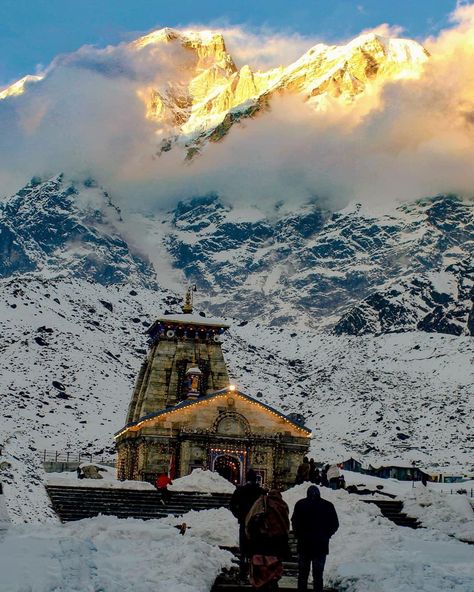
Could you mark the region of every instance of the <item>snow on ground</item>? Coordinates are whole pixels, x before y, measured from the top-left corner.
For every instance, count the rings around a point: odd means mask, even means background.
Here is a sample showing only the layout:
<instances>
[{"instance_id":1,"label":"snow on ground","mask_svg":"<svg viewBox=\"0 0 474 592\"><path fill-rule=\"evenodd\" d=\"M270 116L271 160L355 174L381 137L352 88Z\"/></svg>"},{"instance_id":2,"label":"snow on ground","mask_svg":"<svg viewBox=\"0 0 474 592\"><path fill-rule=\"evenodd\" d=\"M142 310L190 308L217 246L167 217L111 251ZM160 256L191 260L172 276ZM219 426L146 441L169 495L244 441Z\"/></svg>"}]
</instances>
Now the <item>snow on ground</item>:
<instances>
[{"instance_id":1,"label":"snow on ground","mask_svg":"<svg viewBox=\"0 0 474 592\"><path fill-rule=\"evenodd\" d=\"M52 508L44 486L45 475L41 460L35 452L31 435L24 430L16 430L5 440L0 457L0 481L3 485L4 495L4 505L8 512L10 520L14 523L30 522L35 523L47 521L57 522L58 518Z\"/></svg>"},{"instance_id":2,"label":"snow on ground","mask_svg":"<svg viewBox=\"0 0 474 592\"><path fill-rule=\"evenodd\" d=\"M121 520L114 517L102 516L63 525L21 526L10 527L0 545L0 592L137 592L208 592L215 578L224 566L230 566L231 554L195 536L181 536L178 530L161 520L144 521L131 519Z\"/></svg>"},{"instance_id":3,"label":"snow on ground","mask_svg":"<svg viewBox=\"0 0 474 592\"><path fill-rule=\"evenodd\" d=\"M414 486L412 481L403 481L392 478L382 478L351 471L342 470L341 472L344 476L345 481L347 485L355 485L373 490L379 488L385 492L397 495L401 498L405 498L414 492L416 492L428 489L446 494L460 490L466 490L470 491L474 486L474 481L470 480L456 483L446 483L428 482L427 487L425 488L420 481L415 481Z\"/></svg>"},{"instance_id":4,"label":"snow on ground","mask_svg":"<svg viewBox=\"0 0 474 592\"><path fill-rule=\"evenodd\" d=\"M461 492L465 491L469 494L474 488L474 481L453 484L447 483L428 483L426 487L420 482L400 481L393 479L383 479L348 471L343 471L347 485L353 484L365 489L375 490L381 487L380 491L393 494L404 503L404 512L410 516L417 518L423 526L454 537L460 540L474 542L474 512L471 506L470 500L474 500ZM382 494L375 494L362 497L389 499Z\"/></svg>"},{"instance_id":5,"label":"snow on ground","mask_svg":"<svg viewBox=\"0 0 474 592\"><path fill-rule=\"evenodd\" d=\"M166 523L174 526L185 522L188 528L185 533L194 537L198 537L210 543L223 546L234 546L238 545L238 522L229 510L225 508L212 509L197 511L191 511L181 516L169 516L161 520Z\"/></svg>"},{"instance_id":6,"label":"snow on ground","mask_svg":"<svg viewBox=\"0 0 474 592\"><path fill-rule=\"evenodd\" d=\"M169 489L173 491L189 491L196 492L219 493L233 493L235 486L215 472L201 469L194 469L191 474L181 478L175 479Z\"/></svg>"},{"instance_id":7,"label":"snow on ground","mask_svg":"<svg viewBox=\"0 0 474 592\"><path fill-rule=\"evenodd\" d=\"M464 541L474 542L474 513L467 495L445 493L428 487L415 489L412 495L408 495L404 502L404 510L407 514L418 518L424 526L444 533Z\"/></svg>"},{"instance_id":8,"label":"snow on ground","mask_svg":"<svg viewBox=\"0 0 474 592\"><path fill-rule=\"evenodd\" d=\"M231 555L219 549L218 545L232 546L238 543L238 524L228 509L220 509L187 512L183 516L147 521L101 517L61 525L57 524L12 526L0 540L0 592L130 592L148 592L152 589L158 592L207 592L221 568L231 566ZM347 592L471 592L474 588L474 547L458 541L432 527L416 530L397 526L382 516L379 509L344 491L321 488L322 496L335 504L341 527L331 541L325 582ZM308 483L293 487L283 494L292 512L296 501L306 496ZM184 522L188 527L183 537L174 526ZM399 487L395 482L394 487L406 492L406 483ZM447 498L459 497L442 494Z\"/></svg>"},{"instance_id":9,"label":"snow on ground","mask_svg":"<svg viewBox=\"0 0 474 592\"><path fill-rule=\"evenodd\" d=\"M150 483L141 481L120 481L116 479L116 472L114 468L105 465L95 464L93 465L99 468L102 479L78 479L76 471L55 473L48 473L46 476L46 482L51 485L65 485L77 487L88 487L151 490L155 490L154 485ZM233 493L235 486L215 472L201 469L195 469L191 474L181 478L175 479L169 489L173 491L183 491L209 493ZM81 467L86 467L89 463L83 463Z\"/></svg>"}]
</instances>

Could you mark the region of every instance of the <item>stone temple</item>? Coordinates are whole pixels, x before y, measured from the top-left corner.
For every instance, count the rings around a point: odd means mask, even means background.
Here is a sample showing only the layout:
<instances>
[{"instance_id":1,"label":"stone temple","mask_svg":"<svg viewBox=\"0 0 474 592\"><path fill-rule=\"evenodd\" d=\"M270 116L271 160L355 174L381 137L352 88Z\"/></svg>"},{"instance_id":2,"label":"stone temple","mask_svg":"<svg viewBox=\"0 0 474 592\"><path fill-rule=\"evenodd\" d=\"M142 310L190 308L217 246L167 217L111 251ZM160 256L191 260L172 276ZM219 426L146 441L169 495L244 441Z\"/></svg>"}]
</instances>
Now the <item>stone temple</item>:
<instances>
[{"instance_id":1,"label":"stone temple","mask_svg":"<svg viewBox=\"0 0 474 592\"><path fill-rule=\"evenodd\" d=\"M188 475L195 467L216 471L235 484L243 483L248 468L253 468L260 476L264 486L283 488L293 484L298 466L309 448L310 430L262 402L242 392L231 384L221 346L223 335L229 326L223 321L192 314L192 292L188 290L182 314L167 314L158 318L149 330L150 346L148 354L141 367L129 407L125 427L116 434L119 479L154 481L160 472L169 472L172 478Z\"/></svg>"}]
</instances>

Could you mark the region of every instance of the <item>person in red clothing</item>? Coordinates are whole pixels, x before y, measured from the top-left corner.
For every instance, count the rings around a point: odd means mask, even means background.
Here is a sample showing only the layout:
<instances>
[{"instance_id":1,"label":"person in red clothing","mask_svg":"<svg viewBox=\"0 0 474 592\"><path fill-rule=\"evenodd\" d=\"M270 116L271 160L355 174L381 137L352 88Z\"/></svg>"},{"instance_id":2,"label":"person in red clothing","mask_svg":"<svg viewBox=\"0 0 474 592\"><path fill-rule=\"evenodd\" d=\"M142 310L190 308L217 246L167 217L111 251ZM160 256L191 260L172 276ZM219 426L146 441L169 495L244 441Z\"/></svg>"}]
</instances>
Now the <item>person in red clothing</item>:
<instances>
[{"instance_id":1,"label":"person in red clothing","mask_svg":"<svg viewBox=\"0 0 474 592\"><path fill-rule=\"evenodd\" d=\"M168 485L172 485L172 481L168 475L164 470L163 472L158 475L155 485L157 489L161 494L161 503L164 505L169 502L171 497L171 493L168 489Z\"/></svg>"}]
</instances>

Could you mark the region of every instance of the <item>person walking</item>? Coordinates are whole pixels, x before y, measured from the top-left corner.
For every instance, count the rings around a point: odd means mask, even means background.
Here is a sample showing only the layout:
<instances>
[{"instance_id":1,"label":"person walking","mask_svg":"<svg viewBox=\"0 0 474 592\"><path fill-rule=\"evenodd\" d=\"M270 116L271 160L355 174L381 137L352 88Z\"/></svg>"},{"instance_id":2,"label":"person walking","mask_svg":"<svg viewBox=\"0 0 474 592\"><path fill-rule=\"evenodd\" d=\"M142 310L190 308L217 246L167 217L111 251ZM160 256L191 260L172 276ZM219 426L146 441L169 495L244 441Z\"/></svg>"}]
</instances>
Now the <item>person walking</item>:
<instances>
[{"instance_id":1,"label":"person walking","mask_svg":"<svg viewBox=\"0 0 474 592\"><path fill-rule=\"evenodd\" d=\"M310 468L310 464L308 458L309 457L304 457L302 463L298 467L295 482L297 485L307 481L309 481Z\"/></svg>"},{"instance_id":2,"label":"person walking","mask_svg":"<svg viewBox=\"0 0 474 592\"><path fill-rule=\"evenodd\" d=\"M332 503L321 498L319 488L312 484L307 491L307 497L298 501L295 506L291 521L294 533L297 540L298 560L298 592L304 592L308 590L308 578L311 566L313 577L313 588L315 592L323 592L323 573L327 555L329 551L329 540L338 529L339 523L336 511Z\"/></svg>"},{"instance_id":3,"label":"person walking","mask_svg":"<svg viewBox=\"0 0 474 592\"><path fill-rule=\"evenodd\" d=\"M329 484L329 487L331 487L331 489L337 489L340 475L339 468L335 464L330 466L327 472L327 476Z\"/></svg>"},{"instance_id":4,"label":"person walking","mask_svg":"<svg viewBox=\"0 0 474 592\"><path fill-rule=\"evenodd\" d=\"M249 567L250 550L245 528L245 522L248 514L255 502L265 491L257 482L257 474L253 469L249 469L246 475L246 481L245 485L236 487L232 495L230 502L230 509L233 515L237 518L239 525L239 541L240 557L239 566L241 579L246 579L248 575Z\"/></svg>"},{"instance_id":5,"label":"person walking","mask_svg":"<svg viewBox=\"0 0 474 592\"><path fill-rule=\"evenodd\" d=\"M155 485L157 489L161 494L160 502L164 505L169 503L171 497L171 493L168 489L168 485L172 485L172 481L166 472L162 471L157 477Z\"/></svg>"},{"instance_id":6,"label":"person walking","mask_svg":"<svg viewBox=\"0 0 474 592\"><path fill-rule=\"evenodd\" d=\"M283 566L282 562L289 554L288 537L290 524L289 519L289 508L278 490L272 489L267 495L263 495L258 498L248 513L246 521L246 532L251 553L250 574L250 580L252 587L265 592L278 589L278 582L283 572Z\"/></svg>"}]
</instances>

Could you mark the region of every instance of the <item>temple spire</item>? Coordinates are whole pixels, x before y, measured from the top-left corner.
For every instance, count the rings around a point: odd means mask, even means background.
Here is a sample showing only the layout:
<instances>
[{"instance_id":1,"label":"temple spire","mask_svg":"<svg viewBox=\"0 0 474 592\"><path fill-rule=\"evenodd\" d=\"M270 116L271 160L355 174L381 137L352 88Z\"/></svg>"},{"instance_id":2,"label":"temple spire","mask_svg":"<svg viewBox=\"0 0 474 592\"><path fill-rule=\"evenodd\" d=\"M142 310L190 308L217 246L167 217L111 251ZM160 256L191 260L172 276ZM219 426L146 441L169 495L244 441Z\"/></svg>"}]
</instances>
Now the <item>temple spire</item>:
<instances>
[{"instance_id":1,"label":"temple spire","mask_svg":"<svg viewBox=\"0 0 474 592\"><path fill-rule=\"evenodd\" d=\"M182 305L182 312L185 314L192 314L193 310L193 294L196 290L196 285L194 284L188 287L185 295L183 307Z\"/></svg>"}]
</instances>

